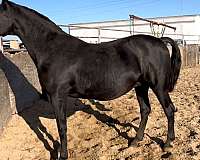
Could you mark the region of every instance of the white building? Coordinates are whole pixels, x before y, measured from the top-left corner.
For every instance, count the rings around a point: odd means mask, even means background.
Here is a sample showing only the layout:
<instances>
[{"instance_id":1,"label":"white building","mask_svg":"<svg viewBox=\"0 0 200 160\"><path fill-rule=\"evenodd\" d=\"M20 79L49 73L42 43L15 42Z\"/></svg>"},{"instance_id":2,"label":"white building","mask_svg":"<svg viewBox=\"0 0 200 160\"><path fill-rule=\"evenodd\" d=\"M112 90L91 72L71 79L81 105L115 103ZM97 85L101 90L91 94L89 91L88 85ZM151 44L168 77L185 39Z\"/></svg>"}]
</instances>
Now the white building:
<instances>
[{"instance_id":1,"label":"white building","mask_svg":"<svg viewBox=\"0 0 200 160\"><path fill-rule=\"evenodd\" d=\"M134 21L130 20L105 21L103 22L84 23L72 24L69 25L69 33L74 36L79 38L87 42L93 43L97 43L109 41L120 38L128 36L135 34L152 34L153 30L151 29L155 29L154 30L154 34L160 33L163 28L163 26L159 25L161 26L154 25L154 28L150 27L150 23L142 20L134 19ZM174 16L164 17L148 18L148 20L164 23L171 26L176 27L176 28L175 32L173 29L169 28L165 28L164 36L168 36L174 39L182 41L182 42L186 42L186 44L200 44L200 15L185 15L183 16Z\"/></svg>"}]
</instances>

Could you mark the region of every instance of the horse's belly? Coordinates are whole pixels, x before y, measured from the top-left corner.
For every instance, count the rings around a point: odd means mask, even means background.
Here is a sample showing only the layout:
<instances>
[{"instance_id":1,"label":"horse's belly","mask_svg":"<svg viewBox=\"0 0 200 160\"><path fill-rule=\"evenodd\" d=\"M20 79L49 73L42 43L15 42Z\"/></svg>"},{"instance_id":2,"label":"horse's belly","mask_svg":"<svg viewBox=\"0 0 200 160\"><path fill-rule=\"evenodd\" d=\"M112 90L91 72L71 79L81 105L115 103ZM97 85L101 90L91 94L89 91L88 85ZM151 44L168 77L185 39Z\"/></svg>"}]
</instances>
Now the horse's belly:
<instances>
[{"instance_id":1,"label":"horse's belly","mask_svg":"<svg viewBox=\"0 0 200 160\"><path fill-rule=\"evenodd\" d=\"M112 100L117 98L125 94L135 87L140 85L140 83L138 82L134 83L133 83L129 85L119 86L115 88L114 89L107 92L105 92L101 95L97 96L99 97L97 97L93 99L102 100Z\"/></svg>"},{"instance_id":2,"label":"horse's belly","mask_svg":"<svg viewBox=\"0 0 200 160\"><path fill-rule=\"evenodd\" d=\"M111 100L119 97L123 95L132 89L132 88L137 86L141 84L140 83L138 80L138 77L134 77L130 75L130 76L123 77L125 76L119 76L119 78L114 80L103 81L99 81L95 83L91 82L88 82L88 86L87 84L86 87L79 87L81 88L77 90L76 95L80 97L79 98L93 99L100 100Z\"/></svg>"}]
</instances>

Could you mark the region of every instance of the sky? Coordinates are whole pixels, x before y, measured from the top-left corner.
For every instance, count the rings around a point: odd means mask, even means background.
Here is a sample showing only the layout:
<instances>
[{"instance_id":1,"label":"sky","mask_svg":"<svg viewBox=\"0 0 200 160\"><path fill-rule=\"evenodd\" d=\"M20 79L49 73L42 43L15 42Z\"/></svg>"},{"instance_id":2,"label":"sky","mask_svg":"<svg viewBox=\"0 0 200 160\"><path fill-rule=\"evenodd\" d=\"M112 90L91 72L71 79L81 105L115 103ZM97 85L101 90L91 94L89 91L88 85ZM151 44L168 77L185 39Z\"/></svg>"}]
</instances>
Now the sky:
<instances>
[{"instance_id":1,"label":"sky","mask_svg":"<svg viewBox=\"0 0 200 160\"><path fill-rule=\"evenodd\" d=\"M129 19L129 15L134 15L145 18L149 18L167 16L187 15L200 14L200 0L98 0L100 1L94 0L10 0L10 1L26 6L35 10L46 16L54 22L59 25L65 25L77 23L97 22L101 21L124 20ZM5 39L16 39L16 37L10 36L6 36Z\"/></svg>"},{"instance_id":2,"label":"sky","mask_svg":"<svg viewBox=\"0 0 200 160\"><path fill-rule=\"evenodd\" d=\"M116 20L129 19L129 15L131 14L146 18L158 17L165 16L188 15L195 14L200 14L200 0L98 0L100 1L94 0L36 0L12 0L13 2L30 7L31 8L40 12L48 17L57 24L66 24L81 23L92 22Z\"/></svg>"}]
</instances>

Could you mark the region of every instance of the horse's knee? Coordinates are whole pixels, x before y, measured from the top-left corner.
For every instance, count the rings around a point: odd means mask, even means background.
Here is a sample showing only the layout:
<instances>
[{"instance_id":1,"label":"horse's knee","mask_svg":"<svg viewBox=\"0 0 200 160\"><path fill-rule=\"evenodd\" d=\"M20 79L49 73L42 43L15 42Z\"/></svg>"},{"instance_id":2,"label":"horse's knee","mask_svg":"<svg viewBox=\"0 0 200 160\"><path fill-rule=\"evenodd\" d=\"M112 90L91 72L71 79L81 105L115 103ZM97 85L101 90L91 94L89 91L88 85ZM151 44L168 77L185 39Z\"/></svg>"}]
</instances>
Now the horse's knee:
<instances>
[{"instance_id":1,"label":"horse's knee","mask_svg":"<svg viewBox=\"0 0 200 160\"><path fill-rule=\"evenodd\" d=\"M174 119L174 117L175 107L172 107L170 104L168 107L164 108L166 116L167 116L168 120Z\"/></svg>"},{"instance_id":2,"label":"horse's knee","mask_svg":"<svg viewBox=\"0 0 200 160\"><path fill-rule=\"evenodd\" d=\"M149 107L144 107L143 109L142 107L140 113L141 111L141 115L146 116L148 116L150 114L151 110L151 108Z\"/></svg>"}]
</instances>

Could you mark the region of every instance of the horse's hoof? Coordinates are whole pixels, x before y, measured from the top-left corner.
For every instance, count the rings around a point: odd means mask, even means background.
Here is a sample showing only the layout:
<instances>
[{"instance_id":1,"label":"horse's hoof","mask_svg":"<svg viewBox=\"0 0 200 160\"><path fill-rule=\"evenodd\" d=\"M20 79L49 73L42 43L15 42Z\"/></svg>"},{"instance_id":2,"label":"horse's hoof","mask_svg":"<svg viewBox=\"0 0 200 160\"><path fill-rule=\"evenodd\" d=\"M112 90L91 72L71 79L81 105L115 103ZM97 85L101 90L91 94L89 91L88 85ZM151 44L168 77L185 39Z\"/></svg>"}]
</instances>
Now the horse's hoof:
<instances>
[{"instance_id":1,"label":"horse's hoof","mask_svg":"<svg viewBox=\"0 0 200 160\"><path fill-rule=\"evenodd\" d=\"M128 147L137 147L138 146L138 142L140 142L140 140L136 138L133 139L128 142Z\"/></svg>"},{"instance_id":2,"label":"horse's hoof","mask_svg":"<svg viewBox=\"0 0 200 160\"><path fill-rule=\"evenodd\" d=\"M59 153L58 154L58 158L59 156L58 160L67 160L68 159L68 155L65 157L61 157Z\"/></svg>"},{"instance_id":3,"label":"horse's hoof","mask_svg":"<svg viewBox=\"0 0 200 160\"><path fill-rule=\"evenodd\" d=\"M170 143L166 143L165 145L164 143L163 150L165 152L172 152L173 147Z\"/></svg>"}]
</instances>

